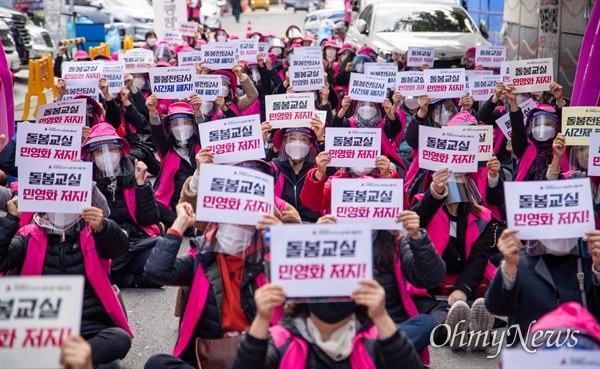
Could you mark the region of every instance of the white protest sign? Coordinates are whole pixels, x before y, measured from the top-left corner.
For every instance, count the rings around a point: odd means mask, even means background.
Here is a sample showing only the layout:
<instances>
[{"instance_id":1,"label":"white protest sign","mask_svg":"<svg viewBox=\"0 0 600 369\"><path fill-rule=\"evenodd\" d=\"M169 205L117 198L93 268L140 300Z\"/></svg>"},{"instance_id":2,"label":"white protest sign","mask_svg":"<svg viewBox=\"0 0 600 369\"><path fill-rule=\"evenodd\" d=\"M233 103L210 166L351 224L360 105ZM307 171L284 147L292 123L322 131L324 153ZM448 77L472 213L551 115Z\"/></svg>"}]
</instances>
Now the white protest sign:
<instances>
[{"instance_id":1,"label":"white protest sign","mask_svg":"<svg viewBox=\"0 0 600 369\"><path fill-rule=\"evenodd\" d=\"M588 160L587 169L587 176L600 176L600 132L592 132L589 137L590 141L589 148Z\"/></svg>"},{"instance_id":2,"label":"white protest sign","mask_svg":"<svg viewBox=\"0 0 600 369\"><path fill-rule=\"evenodd\" d=\"M164 30L162 34L162 41L168 43L172 45L177 44L182 42L182 36L179 30Z\"/></svg>"},{"instance_id":3,"label":"white protest sign","mask_svg":"<svg viewBox=\"0 0 600 369\"><path fill-rule=\"evenodd\" d=\"M506 60L506 46L477 46L476 48L475 65L484 67L489 68L500 68L502 63Z\"/></svg>"},{"instance_id":4,"label":"white protest sign","mask_svg":"<svg viewBox=\"0 0 600 369\"><path fill-rule=\"evenodd\" d=\"M309 55L296 55L294 54L289 57L290 67L304 67L302 68L319 67L323 69L321 56L317 55L307 54ZM298 69L301 70L303 69Z\"/></svg>"},{"instance_id":5,"label":"white protest sign","mask_svg":"<svg viewBox=\"0 0 600 369\"><path fill-rule=\"evenodd\" d=\"M239 40L237 44L238 44L238 52L239 60L247 62L257 62L258 51L258 41L255 39L245 39L243 40Z\"/></svg>"},{"instance_id":6,"label":"white protest sign","mask_svg":"<svg viewBox=\"0 0 600 369\"><path fill-rule=\"evenodd\" d=\"M424 71L424 77L426 93L430 98L459 98L466 94L466 87L465 70L456 68L457 69L428 69Z\"/></svg>"},{"instance_id":7,"label":"white protest sign","mask_svg":"<svg viewBox=\"0 0 600 369\"><path fill-rule=\"evenodd\" d=\"M32 160L49 159L57 161L64 160L70 161L80 159L81 157L82 133L83 125L29 124L20 124L17 133L17 147L15 161L18 167L23 160Z\"/></svg>"},{"instance_id":8,"label":"white protest sign","mask_svg":"<svg viewBox=\"0 0 600 369\"><path fill-rule=\"evenodd\" d=\"M360 167L371 168L375 167L375 161L377 156L381 155L381 128L335 128L327 127L325 134L325 149L331 157L331 161L327 166L334 167Z\"/></svg>"},{"instance_id":9,"label":"white protest sign","mask_svg":"<svg viewBox=\"0 0 600 369\"><path fill-rule=\"evenodd\" d=\"M365 279L371 279L373 274L371 229L363 223L359 225L328 224L284 225L270 227L271 256L271 283L282 287L285 291L288 298L346 297L359 287L359 281Z\"/></svg>"},{"instance_id":10,"label":"white protest sign","mask_svg":"<svg viewBox=\"0 0 600 369\"><path fill-rule=\"evenodd\" d=\"M266 42L258 42L258 55L262 56L266 58L268 55L268 43Z\"/></svg>"},{"instance_id":11,"label":"white protest sign","mask_svg":"<svg viewBox=\"0 0 600 369\"><path fill-rule=\"evenodd\" d=\"M178 66L195 66L200 62L202 61L202 52L200 51L188 51L184 52L180 52L178 55L177 53L178 62Z\"/></svg>"},{"instance_id":12,"label":"white protest sign","mask_svg":"<svg viewBox=\"0 0 600 369\"><path fill-rule=\"evenodd\" d=\"M451 132L437 128L424 126L419 126L419 164L420 168L434 171L448 167L452 172L462 173L477 172L477 159L479 143L479 135L471 132Z\"/></svg>"},{"instance_id":13,"label":"white protest sign","mask_svg":"<svg viewBox=\"0 0 600 369\"><path fill-rule=\"evenodd\" d=\"M193 77L195 74L195 68L191 66L187 66L183 67L156 67L150 69L150 81L152 94L160 99L169 99L188 98L194 91L194 86Z\"/></svg>"},{"instance_id":14,"label":"white protest sign","mask_svg":"<svg viewBox=\"0 0 600 369\"><path fill-rule=\"evenodd\" d=\"M109 92L112 94L118 94L125 85L124 77L125 73L125 63L122 61L115 62L108 62L104 64L103 71L103 76L109 84Z\"/></svg>"},{"instance_id":15,"label":"white protest sign","mask_svg":"<svg viewBox=\"0 0 600 369\"><path fill-rule=\"evenodd\" d=\"M477 134L479 143L477 161L488 161L493 155L493 126L489 125L483 126L465 126L455 125L453 126L446 126L441 128L444 130L458 132L472 132Z\"/></svg>"},{"instance_id":16,"label":"white protest sign","mask_svg":"<svg viewBox=\"0 0 600 369\"><path fill-rule=\"evenodd\" d=\"M153 0L152 4L154 8L154 30L158 35L162 35L165 29L173 30L177 30L182 22L187 22L188 19L187 4L186 0Z\"/></svg>"},{"instance_id":17,"label":"white protest sign","mask_svg":"<svg viewBox=\"0 0 600 369\"><path fill-rule=\"evenodd\" d=\"M501 63L500 72L500 80L506 85L510 84L511 82L509 63L510 62L506 61Z\"/></svg>"},{"instance_id":18,"label":"white protest sign","mask_svg":"<svg viewBox=\"0 0 600 369\"><path fill-rule=\"evenodd\" d=\"M359 101L363 101L381 103L386 99L387 93L387 85L388 83L387 78L377 77L356 73L351 73L349 87L349 95L352 100Z\"/></svg>"},{"instance_id":19,"label":"white protest sign","mask_svg":"<svg viewBox=\"0 0 600 369\"><path fill-rule=\"evenodd\" d=\"M196 220L220 223L230 223L256 226L258 221L262 219L263 213L273 213L274 193L274 183L273 176L251 169L226 165L202 164L199 181L199 187L196 211Z\"/></svg>"},{"instance_id":20,"label":"white protest sign","mask_svg":"<svg viewBox=\"0 0 600 369\"><path fill-rule=\"evenodd\" d=\"M23 160L18 167L19 201L19 210L25 212L56 212L58 208L63 213L81 213L84 208L91 206L93 162L57 162L53 160L42 161L38 160Z\"/></svg>"},{"instance_id":21,"label":"white protest sign","mask_svg":"<svg viewBox=\"0 0 600 369\"><path fill-rule=\"evenodd\" d=\"M225 69L232 69L237 63L237 43L219 42L211 42L202 46L202 59L204 62L204 66L212 70Z\"/></svg>"},{"instance_id":22,"label":"white protest sign","mask_svg":"<svg viewBox=\"0 0 600 369\"><path fill-rule=\"evenodd\" d=\"M130 49L124 54L119 54L119 60L125 62L125 69L127 73L135 74L138 73L148 73L149 69L154 63L154 58L153 54L151 50L141 49Z\"/></svg>"},{"instance_id":23,"label":"white protest sign","mask_svg":"<svg viewBox=\"0 0 600 369\"><path fill-rule=\"evenodd\" d=\"M226 119L222 119L206 122L199 125L200 140L203 148L210 148L213 155L215 164L226 163L235 163L246 160L262 159L265 157L264 144L261 129L260 115L251 115Z\"/></svg>"},{"instance_id":24,"label":"white protest sign","mask_svg":"<svg viewBox=\"0 0 600 369\"><path fill-rule=\"evenodd\" d=\"M469 82L471 77L478 76L489 76L493 75L493 71L491 70L465 70L465 75L466 87L465 89L468 94L470 90L470 87Z\"/></svg>"},{"instance_id":25,"label":"white protest sign","mask_svg":"<svg viewBox=\"0 0 600 369\"><path fill-rule=\"evenodd\" d=\"M98 84L85 86L81 85L74 80L72 80L66 84L65 93L63 96L62 101L68 101L73 99L77 95L85 95L89 96L95 100L95 101L100 102L100 94L101 92L98 86Z\"/></svg>"},{"instance_id":26,"label":"white protest sign","mask_svg":"<svg viewBox=\"0 0 600 369\"><path fill-rule=\"evenodd\" d=\"M222 80L220 75L202 74L194 74L193 77L194 85L194 89L195 93L201 97L203 102L205 101L210 102L215 101L221 92L220 93L221 84L221 80Z\"/></svg>"},{"instance_id":27,"label":"white protest sign","mask_svg":"<svg viewBox=\"0 0 600 369\"><path fill-rule=\"evenodd\" d=\"M576 107L564 107L562 110L562 131L565 137L566 145L570 146L575 145L588 145L590 132L600 132L600 107L589 106L589 107L578 106Z\"/></svg>"},{"instance_id":28,"label":"white protest sign","mask_svg":"<svg viewBox=\"0 0 600 369\"><path fill-rule=\"evenodd\" d=\"M294 57L310 57L322 59L322 51L321 47L317 46L310 46L308 47L298 47L293 49L293 53Z\"/></svg>"},{"instance_id":29,"label":"white protest sign","mask_svg":"<svg viewBox=\"0 0 600 369\"><path fill-rule=\"evenodd\" d=\"M79 99L64 101L58 101L40 106L36 118L36 122L39 124L64 124L85 125L86 121L86 113L87 99Z\"/></svg>"},{"instance_id":30,"label":"white protest sign","mask_svg":"<svg viewBox=\"0 0 600 369\"><path fill-rule=\"evenodd\" d=\"M2 349L2 367L9 369L51 369L62 368L60 361L62 343L71 336L80 334L84 285L84 277L80 275L60 276L46 276L3 276L0 280L0 289L2 293L2 309L0 313Z\"/></svg>"},{"instance_id":31,"label":"white protest sign","mask_svg":"<svg viewBox=\"0 0 600 369\"><path fill-rule=\"evenodd\" d=\"M595 229L595 225L593 205L591 194L590 180L587 178L551 181L505 182L504 189L508 228L520 228L516 237L522 240L559 239L584 237L586 231Z\"/></svg>"},{"instance_id":32,"label":"white protest sign","mask_svg":"<svg viewBox=\"0 0 600 369\"><path fill-rule=\"evenodd\" d=\"M295 92L309 91L320 90L321 87L325 85L324 69L321 65L313 67L301 67L293 66L289 68L290 85Z\"/></svg>"},{"instance_id":33,"label":"white protest sign","mask_svg":"<svg viewBox=\"0 0 600 369\"><path fill-rule=\"evenodd\" d=\"M600 355L598 350L572 349L570 347L571 343L569 343L562 349L544 349L538 348L535 353L528 352L521 348L504 349L502 352L502 360L501 364L503 369L537 369L541 368L580 369L597 369L600 365ZM573 342L567 334L564 342ZM570 331L573 333L571 337L576 338L575 331Z\"/></svg>"},{"instance_id":34,"label":"white protest sign","mask_svg":"<svg viewBox=\"0 0 600 369\"><path fill-rule=\"evenodd\" d=\"M487 76L474 76L470 77L468 81L469 87L467 92L472 96L475 101L487 101L491 96L495 94L495 86L498 81L497 76Z\"/></svg>"},{"instance_id":35,"label":"white protest sign","mask_svg":"<svg viewBox=\"0 0 600 369\"><path fill-rule=\"evenodd\" d=\"M292 94L265 95L266 120L270 122L273 128L298 127L310 127L311 118L315 115L314 102L314 93L296 93Z\"/></svg>"},{"instance_id":36,"label":"white protest sign","mask_svg":"<svg viewBox=\"0 0 600 369\"><path fill-rule=\"evenodd\" d=\"M194 22L188 22L190 21L186 22L181 22L179 26L179 31L181 36L190 37L195 37L198 30L198 23Z\"/></svg>"},{"instance_id":37,"label":"white protest sign","mask_svg":"<svg viewBox=\"0 0 600 369\"><path fill-rule=\"evenodd\" d=\"M69 100L78 94L87 94L99 102L99 81L102 77L104 62L64 62L62 65L62 77L65 81L66 85L66 90L62 100Z\"/></svg>"},{"instance_id":38,"label":"white protest sign","mask_svg":"<svg viewBox=\"0 0 600 369\"><path fill-rule=\"evenodd\" d=\"M512 140L512 125L510 119L510 115L508 112L496 120L498 126L508 140ZM531 98L518 105L519 106L526 120L526 118L531 110L536 107L536 103Z\"/></svg>"},{"instance_id":39,"label":"white protest sign","mask_svg":"<svg viewBox=\"0 0 600 369\"><path fill-rule=\"evenodd\" d=\"M549 86L553 80L553 58L545 58L543 59L535 59L511 61L508 62L511 83L517 88L514 92L519 93L544 91L549 90Z\"/></svg>"},{"instance_id":40,"label":"white protest sign","mask_svg":"<svg viewBox=\"0 0 600 369\"><path fill-rule=\"evenodd\" d=\"M396 86L397 86L396 90L401 92L405 96L418 96L426 93L424 81L423 72L419 71L408 71L404 72L397 72Z\"/></svg>"},{"instance_id":41,"label":"white protest sign","mask_svg":"<svg viewBox=\"0 0 600 369\"><path fill-rule=\"evenodd\" d=\"M407 56L407 67L420 67L427 64L430 68L434 67L435 48L413 47L408 47Z\"/></svg>"},{"instance_id":42,"label":"white protest sign","mask_svg":"<svg viewBox=\"0 0 600 369\"><path fill-rule=\"evenodd\" d=\"M314 115L318 117L323 123L327 124L327 111L317 110L315 110L314 113Z\"/></svg>"},{"instance_id":43,"label":"white protest sign","mask_svg":"<svg viewBox=\"0 0 600 369\"><path fill-rule=\"evenodd\" d=\"M398 71L398 67L391 63L365 63L364 66L365 67L364 74L377 77L382 77L387 79L387 87L393 90L396 88L396 79Z\"/></svg>"},{"instance_id":44,"label":"white protest sign","mask_svg":"<svg viewBox=\"0 0 600 369\"><path fill-rule=\"evenodd\" d=\"M333 178L331 184L331 214L337 218L338 224L370 224L372 229L381 230L402 230L403 224L396 222L397 215L403 210L403 199L404 195L403 180L399 179L385 179Z\"/></svg>"}]
</instances>

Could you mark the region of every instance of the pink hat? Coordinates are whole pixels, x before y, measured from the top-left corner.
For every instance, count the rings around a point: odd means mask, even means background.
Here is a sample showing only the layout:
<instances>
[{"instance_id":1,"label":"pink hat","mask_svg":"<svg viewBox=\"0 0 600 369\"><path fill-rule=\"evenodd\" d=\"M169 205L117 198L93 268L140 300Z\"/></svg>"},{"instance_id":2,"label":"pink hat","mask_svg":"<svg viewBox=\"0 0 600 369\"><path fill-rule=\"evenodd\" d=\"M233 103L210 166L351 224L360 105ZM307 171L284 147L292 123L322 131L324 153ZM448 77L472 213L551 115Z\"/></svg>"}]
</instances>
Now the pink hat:
<instances>
[{"instance_id":1,"label":"pink hat","mask_svg":"<svg viewBox=\"0 0 600 369\"><path fill-rule=\"evenodd\" d=\"M163 120L165 123L169 123L169 118L175 115L182 114L188 115L191 119L195 119L193 107L189 103L183 102L176 102L169 105L167 113Z\"/></svg>"},{"instance_id":2,"label":"pink hat","mask_svg":"<svg viewBox=\"0 0 600 369\"><path fill-rule=\"evenodd\" d=\"M235 34L231 34L228 38L228 40L236 40L240 39L239 35Z\"/></svg>"},{"instance_id":3,"label":"pink hat","mask_svg":"<svg viewBox=\"0 0 600 369\"><path fill-rule=\"evenodd\" d=\"M172 66L169 62L165 61L158 61L156 64L157 67L170 67Z\"/></svg>"},{"instance_id":4,"label":"pink hat","mask_svg":"<svg viewBox=\"0 0 600 369\"><path fill-rule=\"evenodd\" d=\"M600 326L592 314L580 304L576 302L569 302L561 305L554 310L542 316L531 328L532 333L539 331L554 330L562 328L569 328L578 330L594 339L600 343Z\"/></svg>"},{"instance_id":5,"label":"pink hat","mask_svg":"<svg viewBox=\"0 0 600 369\"><path fill-rule=\"evenodd\" d=\"M126 155L130 153L130 146L128 142L117 134L116 130L110 124L106 123L100 123L91 128L86 144L82 148L82 156L87 157L89 151L95 144L106 141L117 141L122 145L123 149L123 154Z\"/></svg>"},{"instance_id":6,"label":"pink hat","mask_svg":"<svg viewBox=\"0 0 600 369\"><path fill-rule=\"evenodd\" d=\"M73 58L76 59L84 59L91 60L91 59L88 53L84 50L77 50Z\"/></svg>"},{"instance_id":7,"label":"pink hat","mask_svg":"<svg viewBox=\"0 0 600 369\"><path fill-rule=\"evenodd\" d=\"M315 40L315 36L309 33L307 33L306 35L305 33L305 37L304 35L303 41L313 41Z\"/></svg>"},{"instance_id":8,"label":"pink hat","mask_svg":"<svg viewBox=\"0 0 600 369\"><path fill-rule=\"evenodd\" d=\"M111 60L114 61L118 61L119 59L119 54L118 52L114 52L111 56Z\"/></svg>"},{"instance_id":9,"label":"pink hat","mask_svg":"<svg viewBox=\"0 0 600 369\"><path fill-rule=\"evenodd\" d=\"M327 41L322 47L324 49L328 47L332 47L336 49L339 49L339 47L335 41Z\"/></svg>"},{"instance_id":10,"label":"pink hat","mask_svg":"<svg viewBox=\"0 0 600 369\"><path fill-rule=\"evenodd\" d=\"M195 51L195 49L187 45L179 45L175 48L174 53L177 54L181 52L184 52Z\"/></svg>"},{"instance_id":11,"label":"pink hat","mask_svg":"<svg viewBox=\"0 0 600 369\"><path fill-rule=\"evenodd\" d=\"M344 43L338 52L339 53L337 54L342 53L345 51L354 51L352 45L348 43Z\"/></svg>"},{"instance_id":12,"label":"pink hat","mask_svg":"<svg viewBox=\"0 0 600 369\"><path fill-rule=\"evenodd\" d=\"M463 126L478 125L479 122L478 122L476 118L467 111L463 110L457 114L448 122L448 126Z\"/></svg>"},{"instance_id":13,"label":"pink hat","mask_svg":"<svg viewBox=\"0 0 600 369\"><path fill-rule=\"evenodd\" d=\"M298 128L283 128L276 131L273 135L273 147L277 149L277 150L281 150L284 136L291 133L298 132L309 136L310 138L311 144L316 146L316 136L312 128L304 127Z\"/></svg>"},{"instance_id":14,"label":"pink hat","mask_svg":"<svg viewBox=\"0 0 600 369\"><path fill-rule=\"evenodd\" d=\"M229 83L231 90L234 94L237 88L237 79L235 75L231 72L226 70L217 70L212 72L212 74L222 75L220 76L225 79L229 82Z\"/></svg>"}]
</instances>

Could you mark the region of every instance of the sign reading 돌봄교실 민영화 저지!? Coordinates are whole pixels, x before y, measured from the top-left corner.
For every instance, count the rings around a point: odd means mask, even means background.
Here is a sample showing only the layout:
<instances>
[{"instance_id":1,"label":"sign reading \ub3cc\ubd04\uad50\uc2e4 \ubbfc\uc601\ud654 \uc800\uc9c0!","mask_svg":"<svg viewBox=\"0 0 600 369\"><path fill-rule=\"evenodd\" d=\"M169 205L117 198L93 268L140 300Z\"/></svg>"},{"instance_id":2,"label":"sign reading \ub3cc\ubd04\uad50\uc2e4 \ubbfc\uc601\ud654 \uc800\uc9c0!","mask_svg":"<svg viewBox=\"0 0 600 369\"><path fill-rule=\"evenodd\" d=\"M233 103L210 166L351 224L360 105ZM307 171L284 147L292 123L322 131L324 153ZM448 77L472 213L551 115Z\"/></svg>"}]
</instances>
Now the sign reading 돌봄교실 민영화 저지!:
<instances>
[{"instance_id":1,"label":"sign reading \ub3cc\ubd04\uad50\uc2e4 \ubbfc\uc601\ud654 \uc800\uc9c0!","mask_svg":"<svg viewBox=\"0 0 600 369\"><path fill-rule=\"evenodd\" d=\"M62 65L62 77L65 81L66 86L66 90L62 100L69 100L78 94L84 94L89 95L97 101L99 101L99 82L102 77L104 62L64 62Z\"/></svg>"},{"instance_id":2,"label":"sign reading \ub3cc\ubd04\uad50\uc2e4 \ubbfc\uc601\ud654 \uc800\uc9c0!","mask_svg":"<svg viewBox=\"0 0 600 369\"><path fill-rule=\"evenodd\" d=\"M331 162L326 166L331 167L361 167L370 168L375 167L375 163L377 156L381 155L381 128L347 128L327 127L325 130L325 149L331 157Z\"/></svg>"},{"instance_id":3,"label":"sign reading \ub3cc\ubd04\uad50\uc2e4 \ubbfc\uc601\ud654 \uc800\uc9c0!","mask_svg":"<svg viewBox=\"0 0 600 369\"><path fill-rule=\"evenodd\" d=\"M186 52L181 52L177 54L178 62L178 66L193 66L195 67L198 63L202 61L202 52L200 51L184 51Z\"/></svg>"},{"instance_id":4,"label":"sign reading \ub3cc\ubd04\uad50\uc2e4 \ubbfc\uc601\ud654 \uc800\uc9c0!","mask_svg":"<svg viewBox=\"0 0 600 369\"><path fill-rule=\"evenodd\" d=\"M420 168L435 171L445 168L457 173L467 173L476 172L478 163L477 159L479 144L479 134L472 132L452 132L433 127L419 126L419 149L418 151Z\"/></svg>"},{"instance_id":5,"label":"sign reading \ub3cc\ubd04\uad50\uc2e4 \ubbfc\uc601\ud654 \uc800\uc9c0!","mask_svg":"<svg viewBox=\"0 0 600 369\"><path fill-rule=\"evenodd\" d=\"M58 101L40 106L36 118L36 124L65 124L80 125L82 126L86 124L86 106L87 104L86 99L73 99L65 101Z\"/></svg>"},{"instance_id":6,"label":"sign reading \ub3cc\ubd04\uad50\uc2e4 \ubbfc\uc601\ud654 \uc800\uc9c0!","mask_svg":"<svg viewBox=\"0 0 600 369\"><path fill-rule=\"evenodd\" d=\"M545 91L549 90L549 86L553 81L553 58L545 58L543 59L534 59L511 61L508 62L509 72L511 82L517 89L513 92L520 93Z\"/></svg>"},{"instance_id":7,"label":"sign reading \ub3cc\ubd04\uad50\uc2e4 \ubbfc\uc601\ud654 \uc800\uc9c0!","mask_svg":"<svg viewBox=\"0 0 600 369\"><path fill-rule=\"evenodd\" d=\"M125 64L125 68L126 72L131 74L138 73L148 73L149 69L154 63L154 56L152 51L146 49L137 48L128 50L124 54L119 52L119 61L123 61Z\"/></svg>"},{"instance_id":8,"label":"sign reading \ub3cc\ubd04\uad50\uc2e4 \ubbfc\uc601\ud654 \uc800\uc9c0!","mask_svg":"<svg viewBox=\"0 0 600 369\"><path fill-rule=\"evenodd\" d=\"M421 71L407 71L403 72L398 72L396 79L396 90L400 92L405 96L409 96L418 97L418 96L426 93L423 72Z\"/></svg>"},{"instance_id":9,"label":"sign reading \ub3cc\ubd04\uad50\uc2e4 \ubbfc\uc601\ud654 \uc800\uc9c0!","mask_svg":"<svg viewBox=\"0 0 600 369\"><path fill-rule=\"evenodd\" d=\"M407 56L407 67L420 67L427 64L430 68L434 68L435 49L426 47L408 47Z\"/></svg>"},{"instance_id":10,"label":"sign reading \ub3cc\ubd04\uad50\uc2e4 \ubbfc\uc601\ud654 \uc800\uc9c0!","mask_svg":"<svg viewBox=\"0 0 600 369\"><path fill-rule=\"evenodd\" d=\"M61 125L21 124L17 132L17 149L15 157L15 163L18 168L23 160L47 160L59 161L63 160L67 161L80 160L83 125Z\"/></svg>"},{"instance_id":11,"label":"sign reading \ub3cc\ubd04\uad50\uc2e4 \ubbfc\uc601\ud654 \uc800\uc9c0!","mask_svg":"<svg viewBox=\"0 0 600 369\"><path fill-rule=\"evenodd\" d=\"M502 62L506 61L506 46L477 46L476 48L475 65L484 67L489 68L500 68L502 63Z\"/></svg>"},{"instance_id":12,"label":"sign reading \ub3cc\ubd04\uad50\uc2e4 \ubbfc\uc601\ud654 \uc800\uc9c0!","mask_svg":"<svg viewBox=\"0 0 600 369\"><path fill-rule=\"evenodd\" d=\"M269 121L273 128L302 127L310 127L311 118L315 115L314 100L314 94L310 92L308 93L297 93L289 94L269 95L265 96L266 120Z\"/></svg>"},{"instance_id":13,"label":"sign reading \ub3cc\ubd04\uad50\uc2e4 \ubbfc\uc601\ud654 \uc800\uc9c0!","mask_svg":"<svg viewBox=\"0 0 600 369\"><path fill-rule=\"evenodd\" d=\"M512 140L512 125L510 119L510 114L506 113L496 120L498 126L508 140ZM524 117L527 117L529 113L532 109L536 107L536 103L531 98L519 104L519 105Z\"/></svg>"},{"instance_id":14,"label":"sign reading \ub3cc\ubd04\uad50\uc2e4 \ubbfc\uc601\ud654 \uc800\uc9c0!","mask_svg":"<svg viewBox=\"0 0 600 369\"><path fill-rule=\"evenodd\" d=\"M234 163L247 160L264 159L265 155L264 144L261 128L260 115L250 115L212 121L200 124L199 127L200 139L202 147L210 149L214 157L214 164L227 163Z\"/></svg>"},{"instance_id":15,"label":"sign reading \ub3cc\ubd04\uad50\uc2e4 \ubbfc\uc601\ud654 \uc800\uc9c0!","mask_svg":"<svg viewBox=\"0 0 600 369\"><path fill-rule=\"evenodd\" d=\"M562 110L562 131L565 137L566 145L589 145L590 140L589 137L592 132L600 132L600 107L592 107L564 107Z\"/></svg>"},{"instance_id":16,"label":"sign reading \ub3cc\ubd04\uad50\uc2e4 \ubbfc\uc601\ud654 \uc800\uc9c0!","mask_svg":"<svg viewBox=\"0 0 600 369\"><path fill-rule=\"evenodd\" d=\"M424 71L423 70L426 93L430 98L461 98L466 92L466 84L465 69L457 69L428 69Z\"/></svg>"}]
</instances>

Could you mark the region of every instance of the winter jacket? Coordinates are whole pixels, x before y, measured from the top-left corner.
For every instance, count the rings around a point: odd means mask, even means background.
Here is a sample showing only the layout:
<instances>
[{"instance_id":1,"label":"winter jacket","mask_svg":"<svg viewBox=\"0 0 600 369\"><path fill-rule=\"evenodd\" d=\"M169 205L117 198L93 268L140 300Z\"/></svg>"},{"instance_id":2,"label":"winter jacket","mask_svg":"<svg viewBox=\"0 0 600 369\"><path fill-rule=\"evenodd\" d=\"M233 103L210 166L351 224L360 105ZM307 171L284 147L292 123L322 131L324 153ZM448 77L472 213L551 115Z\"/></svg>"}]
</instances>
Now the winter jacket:
<instances>
[{"instance_id":1,"label":"winter jacket","mask_svg":"<svg viewBox=\"0 0 600 369\"><path fill-rule=\"evenodd\" d=\"M4 171L8 175L15 177L18 177L18 169L15 164L16 150L16 135L14 138L8 141L4 147L0 151L0 170Z\"/></svg>"},{"instance_id":2,"label":"winter jacket","mask_svg":"<svg viewBox=\"0 0 600 369\"><path fill-rule=\"evenodd\" d=\"M276 195L290 204L298 211L303 222L315 223L321 215L319 212L313 211L304 205L300 200L300 195L302 191L306 177L309 171L314 168L314 164L307 161L303 162L303 166L297 176L288 161L282 161L275 159L273 161L274 167L274 176L276 187L276 189L281 188L281 193L276 193ZM283 186L277 186L277 184L282 183L283 181Z\"/></svg>"}]
</instances>

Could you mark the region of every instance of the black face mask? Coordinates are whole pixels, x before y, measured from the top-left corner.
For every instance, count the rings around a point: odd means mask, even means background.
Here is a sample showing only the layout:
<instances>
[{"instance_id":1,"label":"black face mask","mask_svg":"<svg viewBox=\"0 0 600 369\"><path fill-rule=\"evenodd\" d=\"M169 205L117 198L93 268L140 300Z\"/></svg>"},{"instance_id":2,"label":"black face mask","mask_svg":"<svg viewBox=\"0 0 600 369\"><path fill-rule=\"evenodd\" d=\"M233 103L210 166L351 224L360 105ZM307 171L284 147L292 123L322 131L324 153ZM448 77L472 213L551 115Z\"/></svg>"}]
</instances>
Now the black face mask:
<instances>
[{"instance_id":1,"label":"black face mask","mask_svg":"<svg viewBox=\"0 0 600 369\"><path fill-rule=\"evenodd\" d=\"M328 303L309 303L308 306L309 311L315 315L318 319L326 323L330 324L334 324L339 322L351 315L355 311L356 305L354 302L332 302Z\"/></svg>"}]
</instances>

